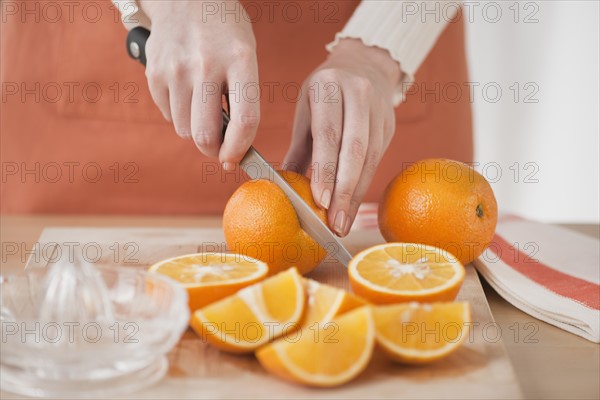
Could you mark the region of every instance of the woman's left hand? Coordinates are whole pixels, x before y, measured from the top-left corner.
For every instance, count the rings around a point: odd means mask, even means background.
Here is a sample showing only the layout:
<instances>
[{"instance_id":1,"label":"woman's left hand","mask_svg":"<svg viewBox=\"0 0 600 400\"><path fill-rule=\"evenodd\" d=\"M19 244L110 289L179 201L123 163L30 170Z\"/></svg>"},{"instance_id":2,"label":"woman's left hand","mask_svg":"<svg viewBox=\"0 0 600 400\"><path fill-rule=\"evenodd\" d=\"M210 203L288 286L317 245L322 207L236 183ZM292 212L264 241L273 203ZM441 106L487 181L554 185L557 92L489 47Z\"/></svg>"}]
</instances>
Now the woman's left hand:
<instances>
[{"instance_id":1,"label":"woman's left hand","mask_svg":"<svg viewBox=\"0 0 600 400\"><path fill-rule=\"evenodd\" d=\"M303 84L302 93L297 105L291 145L284 161L286 168L306 172L312 160L311 190L316 203L328 211L329 224L339 236L345 236L349 231L362 200L365 195L379 163L393 136L395 128L395 118L393 102L393 93L401 78L400 65L392 59L388 51L380 48L366 46L358 39L343 39L333 50L326 61L313 72Z\"/></svg>"}]
</instances>

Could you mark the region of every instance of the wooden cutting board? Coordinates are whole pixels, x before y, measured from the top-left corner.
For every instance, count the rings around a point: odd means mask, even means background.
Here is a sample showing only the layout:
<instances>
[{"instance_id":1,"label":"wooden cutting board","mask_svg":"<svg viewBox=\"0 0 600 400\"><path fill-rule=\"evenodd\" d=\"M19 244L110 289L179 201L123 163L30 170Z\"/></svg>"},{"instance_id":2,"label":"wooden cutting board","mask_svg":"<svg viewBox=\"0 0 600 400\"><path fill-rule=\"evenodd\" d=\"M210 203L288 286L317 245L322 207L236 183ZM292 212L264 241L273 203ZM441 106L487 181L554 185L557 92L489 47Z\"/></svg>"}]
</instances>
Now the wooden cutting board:
<instances>
[{"instance_id":1,"label":"wooden cutting board","mask_svg":"<svg viewBox=\"0 0 600 400\"><path fill-rule=\"evenodd\" d=\"M365 372L349 384L334 389L313 389L284 382L267 374L253 356L236 356L223 353L204 343L190 329L185 333L176 348L169 353L170 369L167 377L153 387L122 398L378 398L501 398L505 399L522 398L521 390L502 343L502 335L491 314L477 274L470 264L458 298L472 304L474 327L467 343L451 356L432 365L419 367L407 367L390 363L377 352ZM82 254L88 259L102 265L125 265L134 268L144 268L161 259L202 251L226 250L221 229L115 228L46 228L42 234L28 262L28 268L47 267L48 260ZM328 257L309 277L338 287L349 289L345 268ZM369 246L384 242L378 231L354 231L343 241L352 254Z\"/></svg>"}]
</instances>

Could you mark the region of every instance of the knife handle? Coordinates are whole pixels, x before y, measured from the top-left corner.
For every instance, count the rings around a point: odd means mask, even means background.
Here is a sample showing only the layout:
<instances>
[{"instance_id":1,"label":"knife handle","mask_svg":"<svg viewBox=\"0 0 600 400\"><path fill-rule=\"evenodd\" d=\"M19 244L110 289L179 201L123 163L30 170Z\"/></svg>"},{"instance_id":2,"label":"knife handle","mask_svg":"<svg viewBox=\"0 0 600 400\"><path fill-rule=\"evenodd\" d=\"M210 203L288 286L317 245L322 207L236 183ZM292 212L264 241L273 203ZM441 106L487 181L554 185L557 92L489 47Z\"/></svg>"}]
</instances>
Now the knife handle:
<instances>
[{"instance_id":1,"label":"knife handle","mask_svg":"<svg viewBox=\"0 0 600 400\"><path fill-rule=\"evenodd\" d=\"M148 29L138 26L129 31L126 39L127 51L130 57L138 61L143 65L146 66L147 61L145 49L147 41L151 33ZM224 135L230 119L228 112L224 109L222 109L223 126L222 133ZM227 108L229 109L229 99L226 93Z\"/></svg>"},{"instance_id":2,"label":"knife handle","mask_svg":"<svg viewBox=\"0 0 600 400\"><path fill-rule=\"evenodd\" d=\"M127 51L130 57L138 61L145 66L147 61L145 51L146 43L150 35L150 31L143 27L139 26L130 30L127 36L126 43L127 47Z\"/></svg>"}]
</instances>

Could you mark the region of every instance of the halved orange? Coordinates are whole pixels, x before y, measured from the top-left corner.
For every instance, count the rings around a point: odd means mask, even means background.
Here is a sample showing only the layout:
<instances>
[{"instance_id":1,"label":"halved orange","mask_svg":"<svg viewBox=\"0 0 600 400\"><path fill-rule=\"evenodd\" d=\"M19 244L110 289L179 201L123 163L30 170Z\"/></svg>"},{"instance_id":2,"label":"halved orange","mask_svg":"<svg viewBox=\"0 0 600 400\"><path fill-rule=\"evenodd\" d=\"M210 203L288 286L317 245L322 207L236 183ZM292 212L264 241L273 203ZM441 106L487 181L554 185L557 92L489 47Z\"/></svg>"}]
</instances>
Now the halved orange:
<instances>
[{"instance_id":1,"label":"halved orange","mask_svg":"<svg viewBox=\"0 0 600 400\"><path fill-rule=\"evenodd\" d=\"M209 304L235 293L241 289L264 279L268 272L268 266L263 262L243 255L228 253L199 253L180 256L161 261L151 266L149 272L162 274L180 283L187 290L188 294L190 311L192 312Z\"/></svg>"},{"instance_id":2,"label":"halved orange","mask_svg":"<svg viewBox=\"0 0 600 400\"><path fill-rule=\"evenodd\" d=\"M303 329L296 332L296 336L292 335L285 336L272 343L261 348L256 352L256 356L263 367L275 375L294 382L314 386L335 386L348 382L363 371L371 358L375 337L375 329L371 310L369 306L364 306L346 313L328 323L321 329L315 331L308 329Z\"/></svg>"},{"instance_id":3,"label":"halved orange","mask_svg":"<svg viewBox=\"0 0 600 400\"><path fill-rule=\"evenodd\" d=\"M424 364L438 360L456 351L469 336L469 330L471 319L470 305L465 302L454 302L450 303L438 303L426 304L410 303L372 307L376 328L376 339L378 344L391 359L399 362L411 364Z\"/></svg>"},{"instance_id":4,"label":"halved orange","mask_svg":"<svg viewBox=\"0 0 600 400\"><path fill-rule=\"evenodd\" d=\"M305 286L306 296L306 305L301 327L309 329L316 329L316 327L321 327L332 320L337 316L351 310L367 304L365 300L345 290L341 289L306 278L303 281Z\"/></svg>"},{"instance_id":5,"label":"halved orange","mask_svg":"<svg viewBox=\"0 0 600 400\"><path fill-rule=\"evenodd\" d=\"M464 268L458 259L448 252L438 248L421 244L405 243L387 243L370 247L356 255L350 262L348 268L349 279L353 291L370 302L378 304L384 304L416 301L421 302L450 301L455 298L464 279L465 273Z\"/></svg>"},{"instance_id":6,"label":"halved orange","mask_svg":"<svg viewBox=\"0 0 600 400\"><path fill-rule=\"evenodd\" d=\"M305 303L305 292L301 277L294 267L253 285L245 288L233 295L204 307L193 314L191 326L202 339L223 350L238 353L251 352L260 346L288 332L293 332L298 326L303 314Z\"/></svg>"}]
</instances>

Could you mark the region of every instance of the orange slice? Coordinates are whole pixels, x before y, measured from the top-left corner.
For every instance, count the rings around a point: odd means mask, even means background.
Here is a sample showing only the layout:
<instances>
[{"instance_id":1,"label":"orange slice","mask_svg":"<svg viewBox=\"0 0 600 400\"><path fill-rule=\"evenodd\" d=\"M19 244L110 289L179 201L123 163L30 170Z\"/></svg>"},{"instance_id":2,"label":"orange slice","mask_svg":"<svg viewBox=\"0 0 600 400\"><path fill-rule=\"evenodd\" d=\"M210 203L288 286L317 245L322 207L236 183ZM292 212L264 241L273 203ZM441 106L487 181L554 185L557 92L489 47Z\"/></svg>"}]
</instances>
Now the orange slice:
<instances>
[{"instance_id":1,"label":"orange slice","mask_svg":"<svg viewBox=\"0 0 600 400\"><path fill-rule=\"evenodd\" d=\"M223 253L200 253L180 256L159 262L150 267L148 271L164 275L178 282L186 288L188 295L190 311L192 312L209 304L235 293L242 288L249 286L265 278L268 272L268 266L264 262L248 257L237 254Z\"/></svg>"},{"instance_id":2,"label":"orange slice","mask_svg":"<svg viewBox=\"0 0 600 400\"><path fill-rule=\"evenodd\" d=\"M193 314L191 326L202 338L222 350L239 353L250 352L271 340L296 329L303 314L305 302L305 293L301 277L295 268L291 268L261 282L245 288L233 295L204 307Z\"/></svg>"},{"instance_id":3,"label":"orange slice","mask_svg":"<svg viewBox=\"0 0 600 400\"><path fill-rule=\"evenodd\" d=\"M453 303L442 303L422 304L414 303L380 306L372 308L376 327L376 339L378 344L391 359L399 362L411 364L425 364L445 357L458 349L464 341L468 338L471 319L470 305L465 302L457 302Z\"/></svg>"},{"instance_id":4,"label":"orange slice","mask_svg":"<svg viewBox=\"0 0 600 400\"><path fill-rule=\"evenodd\" d=\"M349 381L361 373L367 365L371 357L374 345L375 335L375 329L370 306L366 306L348 312L335 319L318 331L303 329L297 332L298 337L287 336L261 348L257 351L256 356L263 367L273 374L293 382L314 386L337 386Z\"/></svg>"},{"instance_id":5,"label":"orange slice","mask_svg":"<svg viewBox=\"0 0 600 400\"><path fill-rule=\"evenodd\" d=\"M302 323L301 328L314 329L320 327L329 322L335 317L351 310L367 304L365 300L347 291L309 279L303 279L306 293L306 307Z\"/></svg>"},{"instance_id":6,"label":"orange slice","mask_svg":"<svg viewBox=\"0 0 600 400\"><path fill-rule=\"evenodd\" d=\"M421 244L403 243L387 243L380 245L374 246L361 252L354 257L349 264L348 271L351 287L358 295L373 303L383 304L416 301L421 302L450 301L455 298L464 279L465 271L461 263L451 254L438 248Z\"/></svg>"}]
</instances>

